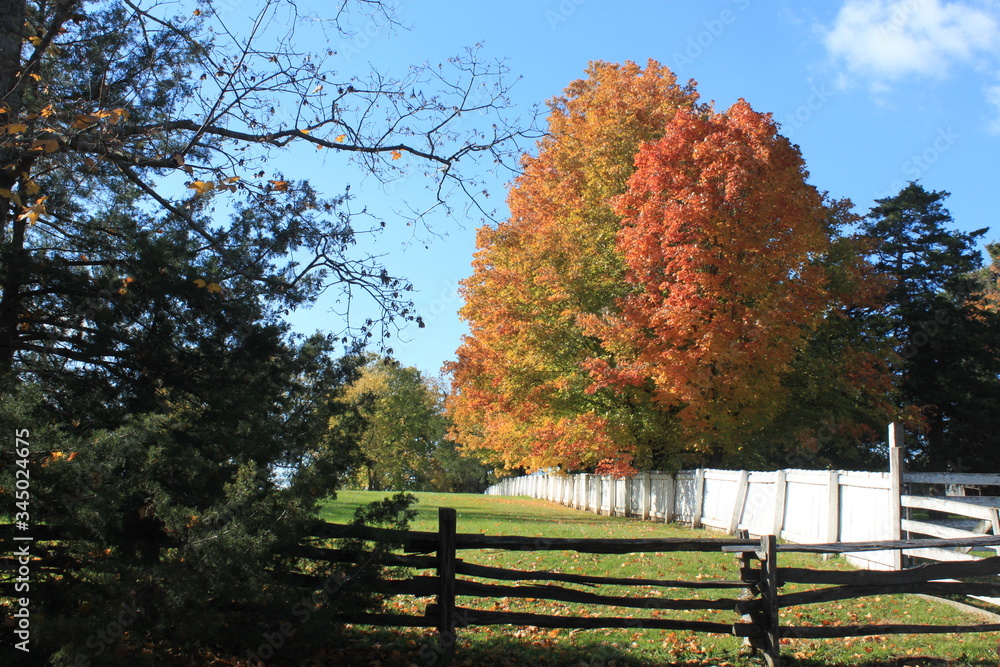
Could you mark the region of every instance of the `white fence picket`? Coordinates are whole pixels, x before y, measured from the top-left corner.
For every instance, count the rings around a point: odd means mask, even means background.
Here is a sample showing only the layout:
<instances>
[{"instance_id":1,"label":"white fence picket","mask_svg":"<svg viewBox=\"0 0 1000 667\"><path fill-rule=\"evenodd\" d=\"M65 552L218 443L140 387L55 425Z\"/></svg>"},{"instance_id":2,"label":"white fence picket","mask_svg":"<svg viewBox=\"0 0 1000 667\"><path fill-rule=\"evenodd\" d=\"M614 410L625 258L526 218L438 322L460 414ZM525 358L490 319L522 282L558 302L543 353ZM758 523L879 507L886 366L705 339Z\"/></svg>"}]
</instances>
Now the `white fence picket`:
<instances>
[{"instance_id":1,"label":"white fence picket","mask_svg":"<svg viewBox=\"0 0 1000 667\"><path fill-rule=\"evenodd\" d=\"M717 529L738 531L755 536L780 532L780 536L794 542L818 543L835 534L842 541L863 541L887 539L890 532L888 522L890 498L888 475L884 473L811 471L794 470L766 472L752 471L700 470L671 473L659 472L644 473L631 480L615 479L611 475L579 474L575 475L539 474L501 480L485 492L492 495L520 495L551 500L577 509L608 515L629 515L659 521L694 522ZM887 552L870 552L852 555L853 560L866 567L882 569L891 565Z\"/></svg>"}]
</instances>

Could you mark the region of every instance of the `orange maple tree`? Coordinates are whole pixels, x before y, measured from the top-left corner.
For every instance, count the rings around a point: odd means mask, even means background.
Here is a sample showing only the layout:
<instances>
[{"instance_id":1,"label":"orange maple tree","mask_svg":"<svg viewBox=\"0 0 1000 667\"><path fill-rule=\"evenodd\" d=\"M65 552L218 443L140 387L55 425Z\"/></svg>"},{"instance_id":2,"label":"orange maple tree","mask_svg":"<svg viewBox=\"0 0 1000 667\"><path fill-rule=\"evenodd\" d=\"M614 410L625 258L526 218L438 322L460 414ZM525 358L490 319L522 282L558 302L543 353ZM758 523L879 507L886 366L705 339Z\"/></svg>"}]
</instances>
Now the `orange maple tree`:
<instances>
[{"instance_id":1,"label":"orange maple tree","mask_svg":"<svg viewBox=\"0 0 1000 667\"><path fill-rule=\"evenodd\" d=\"M564 96L550 102L549 133L509 191L510 220L479 230L473 275L462 284L466 304L461 313L471 326L450 369L454 378L448 408L454 427L451 437L469 449L488 450L503 467L583 469L627 473L636 466L679 465L736 448L788 409L788 377L805 378L815 367L803 362L815 333L843 315L849 294L870 278L859 255L829 261L850 245L838 235L850 202L830 202L808 183L802 156L778 131L770 116L753 111L743 100L721 114L699 103L692 85L681 87L669 71L651 60L644 70L633 64L592 63L587 78L569 85ZM837 374L826 364L824 382L846 392L857 392L848 374L868 380L887 376L874 357L856 354L851 368ZM836 351L847 359L855 350L849 343Z\"/></svg>"},{"instance_id":2,"label":"orange maple tree","mask_svg":"<svg viewBox=\"0 0 1000 667\"><path fill-rule=\"evenodd\" d=\"M585 393L592 382L582 363L605 353L596 340L584 334L578 320L581 315L607 311L629 290L623 279L624 266L614 244L621 218L610 208L610 198L623 192L634 169L633 158L642 142L659 137L678 108L699 108L693 87L679 85L670 70L651 60L644 69L636 64L590 63L586 78L570 83L563 96L550 101L549 134L539 142L537 157L524 157L522 172L509 192L510 219L498 225L479 229L473 275L462 284L466 305L461 312L472 330L458 351L458 361L452 365L453 391L448 403L456 440L469 448L488 449L506 466L536 468L557 465L572 469L593 468L606 459L628 465L630 452L647 432L659 431L660 416L641 395L625 401L614 391Z\"/></svg>"},{"instance_id":3,"label":"orange maple tree","mask_svg":"<svg viewBox=\"0 0 1000 667\"><path fill-rule=\"evenodd\" d=\"M615 210L624 217L617 241L627 266L626 281L639 288L622 299L620 314L589 318L589 331L617 353L618 365L612 368L604 359L592 359L587 365L597 380L596 385L654 383L656 402L675 409L686 431L714 446L713 438L730 441L729 433L753 430L774 415L783 397L782 376L824 313L827 299L826 272L818 261L830 247L825 225L827 215L822 196L806 182L805 165L797 149L779 134L769 115L756 112L742 99L725 113L678 112L661 139L644 145L636 157L637 170L630 180L628 192L615 199Z\"/></svg>"}]
</instances>

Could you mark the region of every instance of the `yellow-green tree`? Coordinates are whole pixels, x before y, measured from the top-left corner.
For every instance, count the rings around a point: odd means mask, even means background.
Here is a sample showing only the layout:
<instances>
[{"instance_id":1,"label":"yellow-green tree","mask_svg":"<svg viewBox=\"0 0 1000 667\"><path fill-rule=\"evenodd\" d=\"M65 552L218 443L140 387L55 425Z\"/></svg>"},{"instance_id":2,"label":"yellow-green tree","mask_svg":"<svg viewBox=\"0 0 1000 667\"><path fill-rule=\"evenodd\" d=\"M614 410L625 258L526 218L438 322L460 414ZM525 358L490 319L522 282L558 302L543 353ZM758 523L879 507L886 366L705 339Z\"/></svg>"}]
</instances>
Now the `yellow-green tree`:
<instances>
[{"instance_id":1,"label":"yellow-green tree","mask_svg":"<svg viewBox=\"0 0 1000 667\"><path fill-rule=\"evenodd\" d=\"M441 392L414 367L403 367L397 362L372 356L362 369L359 377L344 392L338 401L354 409L353 414L361 417L363 425L358 441L362 461L353 471L355 485L371 490L415 490L427 488L435 467L435 456L447 430ZM342 417L334 417L331 427L340 429Z\"/></svg>"}]
</instances>

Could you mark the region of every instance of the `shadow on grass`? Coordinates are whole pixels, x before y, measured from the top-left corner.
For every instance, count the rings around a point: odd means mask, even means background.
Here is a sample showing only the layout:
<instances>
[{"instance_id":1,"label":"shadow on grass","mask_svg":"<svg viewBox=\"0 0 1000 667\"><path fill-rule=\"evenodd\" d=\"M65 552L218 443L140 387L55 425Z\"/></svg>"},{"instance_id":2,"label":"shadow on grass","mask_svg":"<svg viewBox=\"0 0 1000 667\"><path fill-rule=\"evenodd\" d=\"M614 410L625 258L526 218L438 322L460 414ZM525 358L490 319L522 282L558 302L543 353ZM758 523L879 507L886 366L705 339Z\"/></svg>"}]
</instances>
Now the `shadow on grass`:
<instances>
[{"instance_id":1,"label":"shadow on grass","mask_svg":"<svg viewBox=\"0 0 1000 667\"><path fill-rule=\"evenodd\" d=\"M415 632L356 626L345 629L315 660L295 663L317 667L330 667L344 665L379 665L383 667L426 667L441 665L468 667L568 666L593 667L653 667L673 665L696 667L763 667L765 663L761 653L754 656L735 652L714 652L709 655L684 654L673 657L652 658L628 647L604 643L539 642L537 634L527 638L513 637L509 632L483 637L469 637L470 629L461 630L454 659L448 663L446 653L431 630ZM845 667L996 667L997 660L949 660L923 656L874 660L852 658L840 660L797 659L790 653L782 655L782 665L809 667L823 667L841 665Z\"/></svg>"},{"instance_id":2,"label":"shadow on grass","mask_svg":"<svg viewBox=\"0 0 1000 667\"><path fill-rule=\"evenodd\" d=\"M596 667L636 667L661 664L700 664L693 662L653 662L633 656L628 649L608 644L578 646L566 643L539 642L538 637L518 638L507 632L486 638L474 636L478 630L469 628L460 631L454 659L448 664L446 647L431 630L412 632L366 627L352 627L345 630L323 654L330 662L317 662L316 665L370 665L420 667L450 664L454 666L469 665L477 667L506 666L537 666L582 665ZM718 666L718 660L704 663Z\"/></svg>"}]
</instances>

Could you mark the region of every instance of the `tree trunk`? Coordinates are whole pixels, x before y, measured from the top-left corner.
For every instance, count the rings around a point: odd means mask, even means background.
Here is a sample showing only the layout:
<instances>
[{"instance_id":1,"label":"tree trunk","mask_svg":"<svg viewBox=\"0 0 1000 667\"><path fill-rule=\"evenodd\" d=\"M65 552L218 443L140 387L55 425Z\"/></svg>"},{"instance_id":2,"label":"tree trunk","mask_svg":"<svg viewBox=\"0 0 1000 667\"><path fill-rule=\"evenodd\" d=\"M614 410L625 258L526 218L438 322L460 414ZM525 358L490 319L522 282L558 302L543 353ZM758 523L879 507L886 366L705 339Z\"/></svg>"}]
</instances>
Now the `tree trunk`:
<instances>
[{"instance_id":1,"label":"tree trunk","mask_svg":"<svg viewBox=\"0 0 1000 667\"><path fill-rule=\"evenodd\" d=\"M18 336L18 318L20 307L20 294L23 278L24 246L26 221L18 220L13 202L6 198L0 198L0 277L2 281L2 294L0 298L0 377L11 369ZM19 116L22 104L18 80L21 67L21 52L25 19L25 0L0 0L0 110L0 126L13 122ZM17 179L16 169L10 167L19 161L19 150L14 146L0 146L0 188L12 191Z\"/></svg>"}]
</instances>

